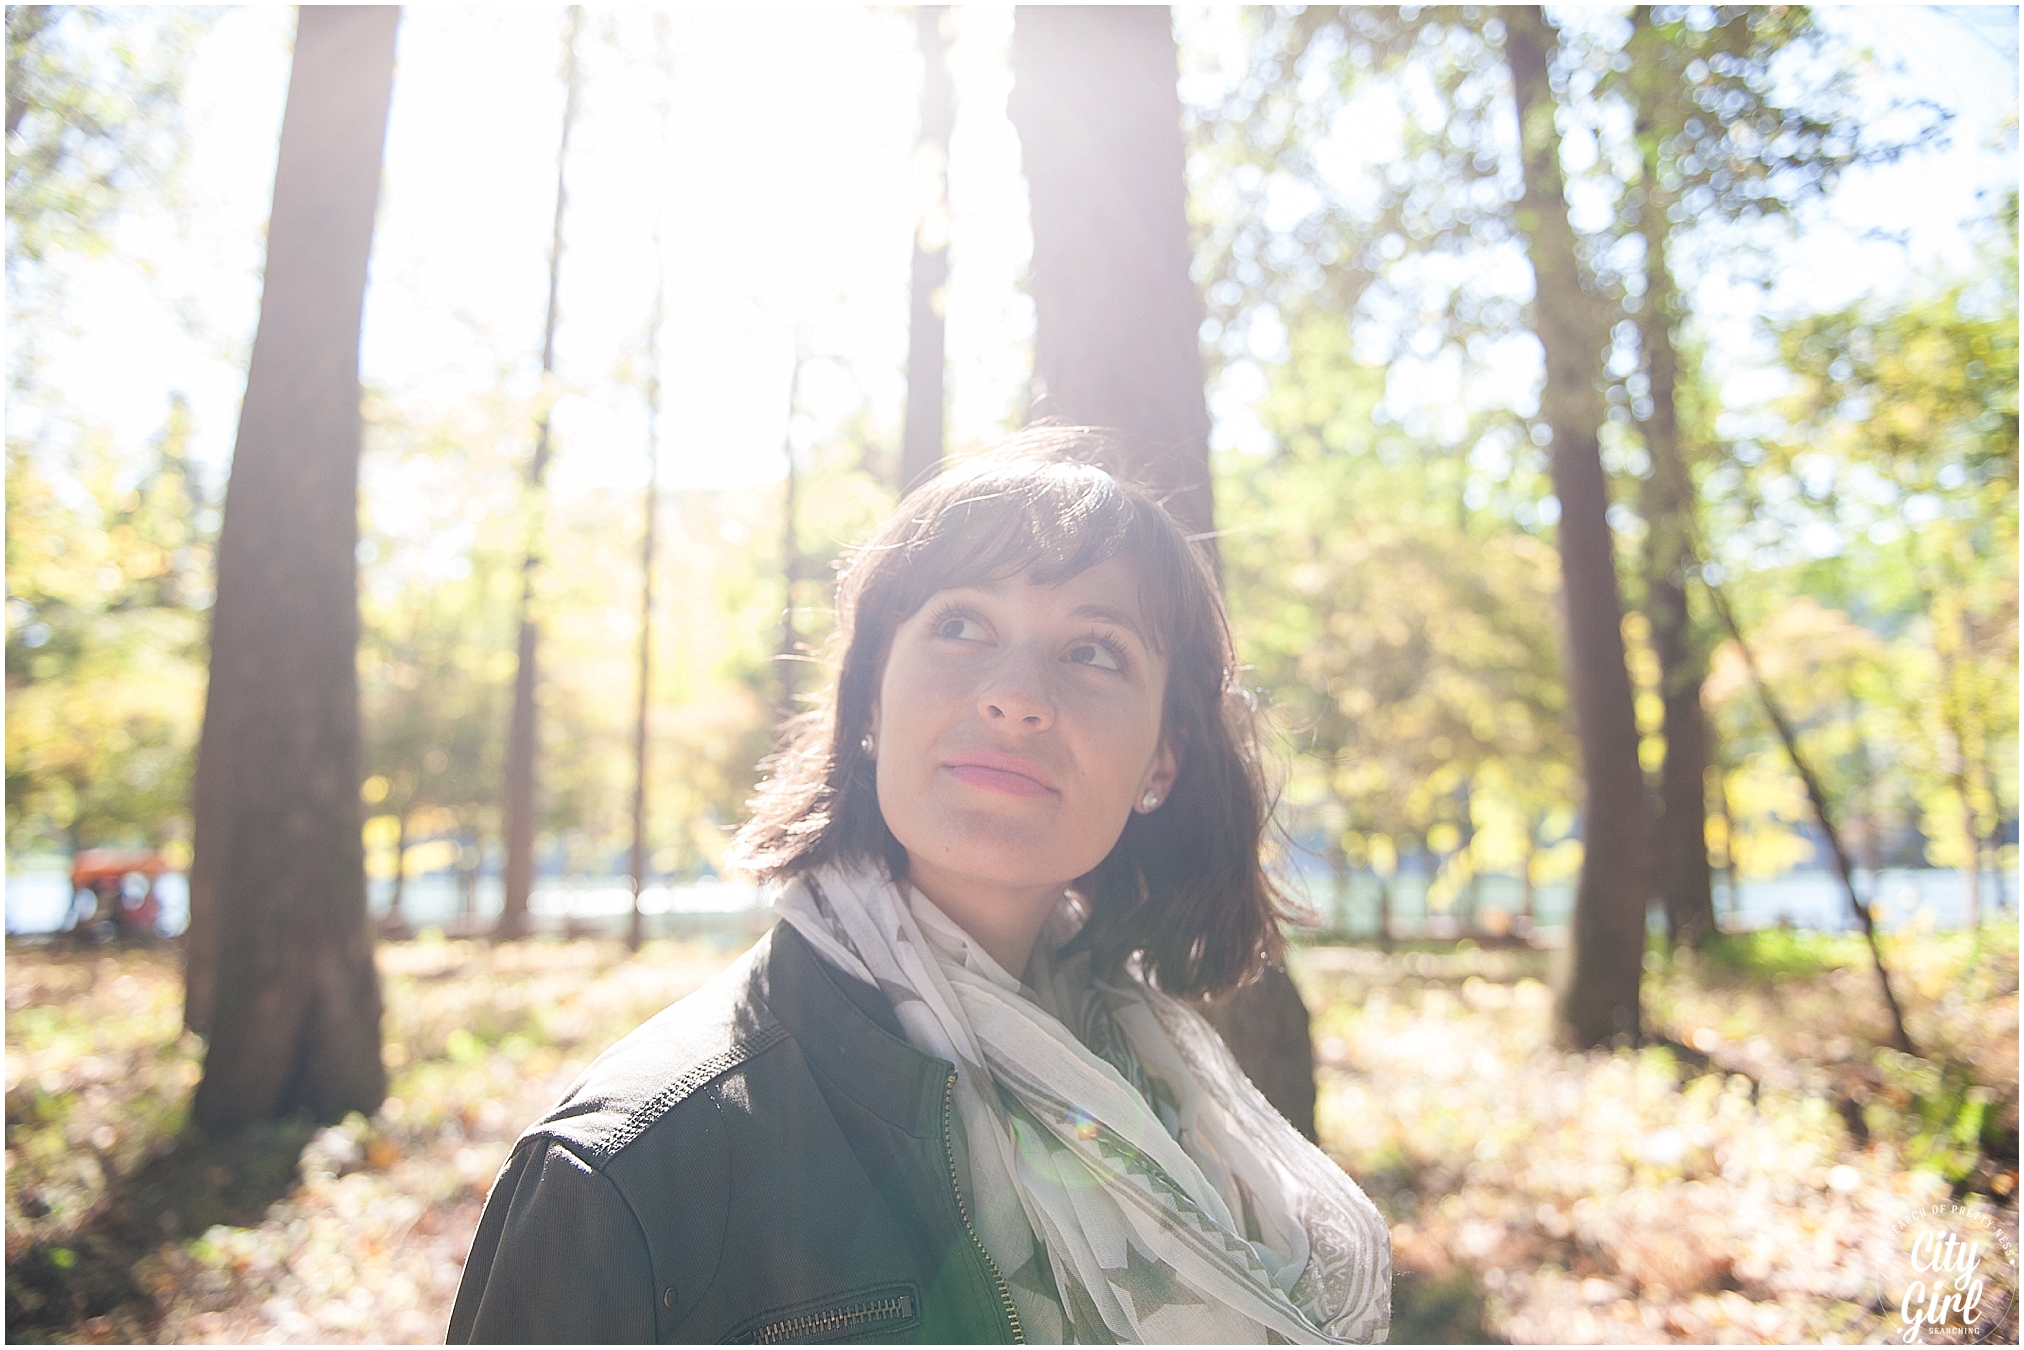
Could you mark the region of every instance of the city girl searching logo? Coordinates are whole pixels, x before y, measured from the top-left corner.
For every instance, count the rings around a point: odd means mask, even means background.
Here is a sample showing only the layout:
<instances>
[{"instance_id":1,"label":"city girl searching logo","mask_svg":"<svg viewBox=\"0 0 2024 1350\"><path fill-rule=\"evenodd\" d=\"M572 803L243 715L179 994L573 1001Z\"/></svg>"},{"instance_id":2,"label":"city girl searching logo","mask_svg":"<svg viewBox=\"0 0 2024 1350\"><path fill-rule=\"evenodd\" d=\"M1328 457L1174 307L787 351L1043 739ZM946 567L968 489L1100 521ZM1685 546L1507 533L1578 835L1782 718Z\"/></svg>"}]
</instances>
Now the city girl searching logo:
<instances>
[{"instance_id":1,"label":"city girl searching logo","mask_svg":"<svg viewBox=\"0 0 2024 1350\"><path fill-rule=\"evenodd\" d=\"M1871 1304L1883 1316L1882 1339L1895 1344L1963 1345L2015 1341L2017 1328L2018 1265L2015 1241L2001 1224L2001 1217L1957 1203L1939 1203L1915 1210L1896 1223L1880 1254Z\"/></svg>"}]
</instances>

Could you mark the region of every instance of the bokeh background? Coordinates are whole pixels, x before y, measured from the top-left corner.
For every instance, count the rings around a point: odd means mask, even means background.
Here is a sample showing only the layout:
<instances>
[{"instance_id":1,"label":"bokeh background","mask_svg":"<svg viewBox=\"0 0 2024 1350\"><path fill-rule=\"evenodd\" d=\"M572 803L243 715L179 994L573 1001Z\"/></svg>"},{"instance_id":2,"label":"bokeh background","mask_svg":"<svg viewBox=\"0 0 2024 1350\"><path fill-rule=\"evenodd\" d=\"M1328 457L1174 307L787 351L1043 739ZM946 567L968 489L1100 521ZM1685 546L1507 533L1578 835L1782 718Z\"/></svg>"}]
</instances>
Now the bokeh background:
<instances>
[{"instance_id":1,"label":"bokeh background","mask_svg":"<svg viewBox=\"0 0 2024 1350\"><path fill-rule=\"evenodd\" d=\"M1402 1340L1816 1340L1884 1329L1870 1274L1894 1214L1941 1197L1984 1208L2015 1232L2017 923L2017 16L2014 8L1551 10L1550 106L1573 248L1565 277L1537 268L1506 22L1494 9L1175 9L1171 13L1218 546L1237 637L1281 789L1276 869L1308 909L1289 967L1314 1019L1318 1134L1393 1220ZM256 323L296 12L10 8L8 14L7 762L8 1331L18 1339L439 1339L478 1202L509 1141L602 1046L733 958L767 923L754 889L722 863L782 709L816 683L832 569L894 504L909 473L909 367L924 301L941 323L941 447L954 456L990 443L1034 412L1035 218L1013 117L1015 14L1009 7L611 10L412 8L402 13L364 315L357 563L360 843L384 1006L385 1104L336 1123L293 1116L232 1137L188 1123L208 1043L183 1027L182 954L218 544ZM1588 812L1566 664L1543 323L1586 324L1638 762L1654 805L1684 818L1664 779L1683 687L1706 748L1694 824L1710 926L1651 893L1638 1035L1573 1054L1554 996L1581 977L1574 914ZM507 748L522 618L540 627L528 941L504 942ZM654 518L640 812L643 529ZM1876 940L1834 870L1838 843Z\"/></svg>"}]
</instances>

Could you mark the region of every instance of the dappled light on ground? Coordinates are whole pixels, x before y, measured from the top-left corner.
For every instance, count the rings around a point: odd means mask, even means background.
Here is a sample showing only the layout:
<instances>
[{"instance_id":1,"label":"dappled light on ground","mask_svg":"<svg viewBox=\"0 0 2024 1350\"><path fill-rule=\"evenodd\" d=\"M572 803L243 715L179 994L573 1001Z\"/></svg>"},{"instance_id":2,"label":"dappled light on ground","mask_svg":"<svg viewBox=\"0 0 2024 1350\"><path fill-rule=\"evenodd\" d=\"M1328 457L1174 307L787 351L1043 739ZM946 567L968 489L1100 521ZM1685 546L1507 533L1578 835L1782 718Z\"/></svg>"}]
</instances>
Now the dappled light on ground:
<instances>
[{"instance_id":1,"label":"dappled light on ground","mask_svg":"<svg viewBox=\"0 0 2024 1350\"><path fill-rule=\"evenodd\" d=\"M1733 940L1711 955L1652 958L1645 991L1650 1031L1672 1043L1579 1056L1551 1042L1548 955L1530 950L1301 948L1293 968L1314 1010L1322 1144L1362 1182L1393 1225L1397 1340L1778 1342L1868 1338L1878 1326L1864 1283L1875 1247L1898 1216L1935 1198L1958 1197L2016 1232L2017 944L2014 928L1989 928L1978 951L1966 934L1907 934L1886 945L1924 1061L1883 1052L1872 976L1853 940L1776 934ZM172 947L110 951L15 945L7 963L8 1332L11 1340L438 1342L486 1191L517 1131L544 1111L597 1051L722 968L734 947L657 941L631 956L616 942L588 940L517 943L418 941L381 947L392 1096L379 1114L324 1129L289 1121L228 1142L183 1132L202 1046L181 1031L179 957Z\"/></svg>"},{"instance_id":2,"label":"dappled light on ground","mask_svg":"<svg viewBox=\"0 0 2024 1350\"><path fill-rule=\"evenodd\" d=\"M49 947L13 947L8 959L8 1332L11 1340L378 1342L440 1342L485 1193L517 1132L547 1109L598 1050L704 981L736 953L704 944L651 943L634 957L612 941L488 946L471 942L417 942L380 948L391 1097L378 1115L319 1130L305 1122L279 1126L247 1141L205 1142L181 1131L201 1045L180 1031L180 959L172 949L75 954Z\"/></svg>"},{"instance_id":3,"label":"dappled light on ground","mask_svg":"<svg viewBox=\"0 0 2024 1350\"><path fill-rule=\"evenodd\" d=\"M1767 979L1750 940L1711 957L1654 958L1645 996L1653 1034L1681 1044L1571 1055L1552 1043L1546 957L1529 951L1400 952L1321 947L1300 953L1295 970L1316 1012L1320 1138L1391 1218L1398 1273L1394 1340L1813 1342L1872 1338L1880 1325L1865 1283L1893 1223L1919 1206L1958 1195L2015 1232L2017 956L2014 930L1989 929L1979 956L1966 936L1910 937L1886 948L1910 989L1912 1034L1945 1065L1878 1051L1883 1020L1868 1015L1875 982L1852 942L1810 940L1811 965ZM1961 1081L1960 1063L1987 1072L1972 1088Z\"/></svg>"}]
</instances>

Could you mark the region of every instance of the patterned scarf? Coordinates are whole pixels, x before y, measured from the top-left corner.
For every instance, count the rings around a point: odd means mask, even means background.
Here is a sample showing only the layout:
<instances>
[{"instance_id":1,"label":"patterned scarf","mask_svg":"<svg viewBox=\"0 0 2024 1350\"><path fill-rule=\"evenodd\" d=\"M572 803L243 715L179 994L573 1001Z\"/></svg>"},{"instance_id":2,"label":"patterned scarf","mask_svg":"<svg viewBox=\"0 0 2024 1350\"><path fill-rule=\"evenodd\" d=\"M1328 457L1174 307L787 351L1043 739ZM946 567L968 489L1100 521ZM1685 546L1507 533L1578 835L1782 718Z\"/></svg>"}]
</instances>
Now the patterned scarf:
<instances>
[{"instance_id":1,"label":"patterned scarf","mask_svg":"<svg viewBox=\"0 0 2024 1350\"><path fill-rule=\"evenodd\" d=\"M1056 957L1085 915L1072 895L1041 934L1025 989L925 897L873 870L830 867L786 884L774 906L833 966L884 991L912 1045L956 1065L955 1099L970 1161L969 1189L979 1238L1006 1280L1028 1341L1056 1343L1382 1341L1390 1321L1390 1253L1387 1227L1361 1189L1268 1105L1202 1016L1132 973L1115 982L1091 978L1088 956Z\"/></svg>"}]
</instances>

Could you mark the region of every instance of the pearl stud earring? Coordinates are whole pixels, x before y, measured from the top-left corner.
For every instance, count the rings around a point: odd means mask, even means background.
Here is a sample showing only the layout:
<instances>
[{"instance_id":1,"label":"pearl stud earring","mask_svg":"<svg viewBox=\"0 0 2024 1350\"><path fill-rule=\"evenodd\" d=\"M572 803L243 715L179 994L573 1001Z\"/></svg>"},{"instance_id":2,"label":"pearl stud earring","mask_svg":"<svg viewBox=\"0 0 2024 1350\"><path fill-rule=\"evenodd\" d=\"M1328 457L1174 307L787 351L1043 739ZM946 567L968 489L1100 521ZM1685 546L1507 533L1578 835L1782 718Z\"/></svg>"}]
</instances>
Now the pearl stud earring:
<instances>
[{"instance_id":1,"label":"pearl stud earring","mask_svg":"<svg viewBox=\"0 0 2024 1350\"><path fill-rule=\"evenodd\" d=\"M868 732L861 738L860 748L867 759L875 760L875 742L872 733Z\"/></svg>"},{"instance_id":2,"label":"pearl stud earring","mask_svg":"<svg viewBox=\"0 0 2024 1350\"><path fill-rule=\"evenodd\" d=\"M1156 791L1148 789L1141 799L1139 804L1140 812L1149 814L1157 808L1160 800Z\"/></svg>"}]
</instances>

